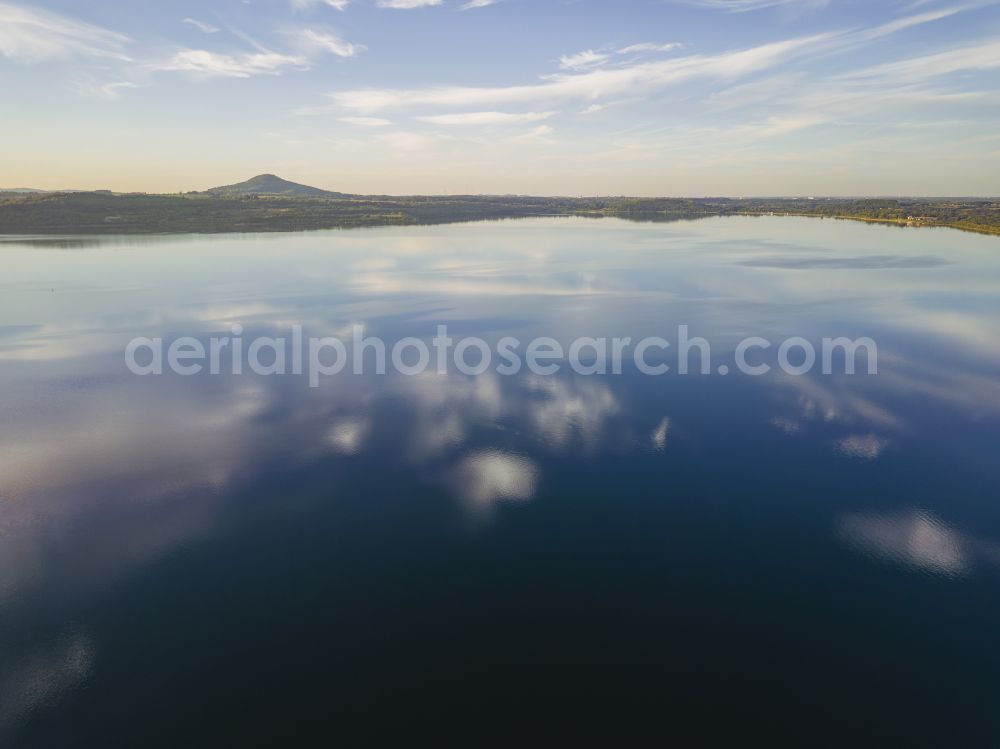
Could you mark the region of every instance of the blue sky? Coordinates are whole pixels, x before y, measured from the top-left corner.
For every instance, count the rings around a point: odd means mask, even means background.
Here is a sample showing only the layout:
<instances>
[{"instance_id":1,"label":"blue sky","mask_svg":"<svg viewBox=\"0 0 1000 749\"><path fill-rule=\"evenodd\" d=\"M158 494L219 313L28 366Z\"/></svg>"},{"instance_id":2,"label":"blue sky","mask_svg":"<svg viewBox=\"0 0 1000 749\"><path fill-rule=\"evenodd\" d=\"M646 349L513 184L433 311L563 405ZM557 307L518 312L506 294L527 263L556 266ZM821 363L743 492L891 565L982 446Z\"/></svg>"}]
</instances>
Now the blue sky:
<instances>
[{"instance_id":1,"label":"blue sky","mask_svg":"<svg viewBox=\"0 0 1000 749\"><path fill-rule=\"evenodd\" d=\"M692 195L1000 195L1000 21L998 0L235 0L180 2L84 0L13 3L0 1L0 186L165 191L200 189L268 172L327 188L353 192Z\"/></svg>"}]
</instances>

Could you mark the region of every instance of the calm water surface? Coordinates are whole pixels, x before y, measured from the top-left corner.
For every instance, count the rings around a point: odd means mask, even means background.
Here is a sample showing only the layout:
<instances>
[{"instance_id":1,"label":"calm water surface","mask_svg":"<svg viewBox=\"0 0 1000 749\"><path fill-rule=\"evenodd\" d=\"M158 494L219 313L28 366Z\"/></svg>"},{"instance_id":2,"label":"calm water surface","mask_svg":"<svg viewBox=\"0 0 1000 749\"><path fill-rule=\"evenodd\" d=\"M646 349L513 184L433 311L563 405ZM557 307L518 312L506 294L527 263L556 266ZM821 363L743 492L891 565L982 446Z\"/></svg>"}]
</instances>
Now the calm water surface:
<instances>
[{"instance_id":1,"label":"calm water surface","mask_svg":"<svg viewBox=\"0 0 1000 749\"><path fill-rule=\"evenodd\" d=\"M199 237L3 238L0 280L0 746L302 745L307 732L354 747L394 730L461 741L646 735L659 743L696 729L699 745L724 736L777 736L805 745L998 746L1000 734L1000 239L944 230L909 230L835 221L733 218L666 224L561 219L307 234ZM125 368L123 349L134 336L223 336L238 322L246 335L339 334L357 322L385 340L432 336L442 322L458 337L675 336L681 323L711 342L717 363L732 363L732 349L744 336L871 336L880 345L878 376L641 376L628 366L622 376L336 376L312 390L302 377L134 377Z\"/></svg>"}]
</instances>

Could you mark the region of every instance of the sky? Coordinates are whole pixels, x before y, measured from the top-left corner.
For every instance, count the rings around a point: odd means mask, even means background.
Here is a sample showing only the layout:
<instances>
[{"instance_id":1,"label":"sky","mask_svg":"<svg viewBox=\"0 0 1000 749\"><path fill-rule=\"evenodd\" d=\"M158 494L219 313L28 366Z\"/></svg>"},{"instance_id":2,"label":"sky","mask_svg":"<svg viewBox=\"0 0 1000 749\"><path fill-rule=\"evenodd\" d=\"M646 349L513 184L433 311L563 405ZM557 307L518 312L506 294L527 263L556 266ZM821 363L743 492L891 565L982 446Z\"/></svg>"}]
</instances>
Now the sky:
<instances>
[{"instance_id":1,"label":"sky","mask_svg":"<svg viewBox=\"0 0 1000 749\"><path fill-rule=\"evenodd\" d=\"M1000 0L174 0L57 0L0 2L0 187L165 192L199 190L268 173L324 188L353 193L693 196L868 195L1000 195Z\"/></svg>"}]
</instances>

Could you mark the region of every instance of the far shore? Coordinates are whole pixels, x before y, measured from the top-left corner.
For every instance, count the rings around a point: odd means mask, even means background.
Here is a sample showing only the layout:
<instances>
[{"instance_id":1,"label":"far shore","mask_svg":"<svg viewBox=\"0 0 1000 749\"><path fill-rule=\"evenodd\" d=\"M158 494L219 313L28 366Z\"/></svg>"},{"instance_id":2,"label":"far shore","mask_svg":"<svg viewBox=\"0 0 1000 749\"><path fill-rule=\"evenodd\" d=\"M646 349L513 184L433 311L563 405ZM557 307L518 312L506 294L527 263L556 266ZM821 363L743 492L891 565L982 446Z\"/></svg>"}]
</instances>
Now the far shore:
<instances>
[{"instance_id":1,"label":"far shore","mask_svg":"<svg viewBox=\"0 0 1000 749\"><path fill-rule=\"evenodd\" d=\"M171 195L119 194L110 192L0 193L0 234L143 234L265 232L388 226L406 226L548 216L615 217L631 220L664 222L720 216L794 216L843 219L911 227L942 227L1000 236L1000 199L907 198L889 199L819 198L560 198L517 196L354 196L315 190L308 194L244 193L220 187L212 191Z\"/></svg>"}]
</instances>

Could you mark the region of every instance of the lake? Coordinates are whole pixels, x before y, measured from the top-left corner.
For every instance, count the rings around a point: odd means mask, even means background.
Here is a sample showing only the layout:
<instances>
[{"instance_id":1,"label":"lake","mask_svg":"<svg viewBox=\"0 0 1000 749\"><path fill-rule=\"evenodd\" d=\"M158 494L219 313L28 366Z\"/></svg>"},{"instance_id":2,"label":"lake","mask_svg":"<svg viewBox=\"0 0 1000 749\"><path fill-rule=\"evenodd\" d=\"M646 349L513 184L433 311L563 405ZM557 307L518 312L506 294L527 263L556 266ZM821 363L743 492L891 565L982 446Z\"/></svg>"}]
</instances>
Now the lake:
<instances>
[{"instance_id":1,"label":"lake","mask_svg":"<svg viewBox=\"0 0 1000 749\"><path fill-rule=\"evenodd\" d=\"M305 734L355 746L396 732L472 744L500 739L697 736L696 744L754 734L810 745L996 746L1000 741L1000 239L943 229L912 229L830 220L768 217L653 223L566 218L273 235L0 238L0 744L8 746L305 744ZM566 366L554 374L340 372L311 385L307 376L224 372L136 376L126 367L125 349L134 338L241 337L348 337L355 325L387 342L432 338L439 325L495 346L500 339L665 338L673 347L651 350L650 362L676 351L680 325L712 345L708 373L646 375L626 356L620 374L581 374ZM815 343L839 337L876 341L878 371L789 374L777 365L777 345L792 337ZM751 335L775 342L749 357L772 368L760 377L737 371L733 352Z\"/></svg>"}]
</instances>

